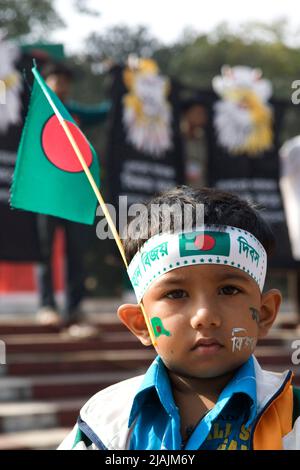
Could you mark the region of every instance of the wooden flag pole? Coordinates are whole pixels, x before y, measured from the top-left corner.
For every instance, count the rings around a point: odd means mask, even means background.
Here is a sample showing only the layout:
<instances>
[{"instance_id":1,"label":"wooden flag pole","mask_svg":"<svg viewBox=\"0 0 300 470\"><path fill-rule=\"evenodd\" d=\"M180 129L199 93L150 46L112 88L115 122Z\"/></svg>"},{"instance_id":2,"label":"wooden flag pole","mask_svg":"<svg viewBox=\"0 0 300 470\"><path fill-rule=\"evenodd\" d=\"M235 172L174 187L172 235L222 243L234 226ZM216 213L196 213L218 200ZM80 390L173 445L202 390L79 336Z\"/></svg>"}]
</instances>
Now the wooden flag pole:
<instances>
[{"instance_id":1,"label":"wooden flag pole","mask_svg":"<svg viewBox=\"0 0 300 470\"><path fill-rule=\"evenodd\" d=\"M89 169L72 134L66 122L60 113L40 78L39 74L34 67L32 71L48 101L59 121L75 153L81 164L91 186L95 194L112 232L118 247L124 263L128 270L128 265L123 245L120 238L113 221L108 210L99 190ZM140 301L139 305L142 311L147 327L153 346L156 346L156 342L152 326L146 313L142 301Z\"/></svg>"}]
</instances>

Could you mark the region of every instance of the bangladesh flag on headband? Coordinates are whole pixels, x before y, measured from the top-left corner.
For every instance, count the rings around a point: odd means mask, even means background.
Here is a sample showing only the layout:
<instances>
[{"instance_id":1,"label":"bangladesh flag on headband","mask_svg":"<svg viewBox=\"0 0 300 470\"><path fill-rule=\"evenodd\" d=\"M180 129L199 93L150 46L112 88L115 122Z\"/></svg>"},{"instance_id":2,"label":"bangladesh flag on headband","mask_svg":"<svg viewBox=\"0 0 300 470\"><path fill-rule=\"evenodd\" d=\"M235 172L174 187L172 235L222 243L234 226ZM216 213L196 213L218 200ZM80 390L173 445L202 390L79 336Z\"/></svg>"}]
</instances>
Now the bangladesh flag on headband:
<instances>
[{"instance_id":1,"label":"bangladesh flag on headband","mask_svg":"<svg viewBox=\"0 0 300 470\"><path fill-rule=\"evenodd\" d=\"M16 164L11 191L11 203L12 207L59 217L82 223L93 224L95 215L97 200L81 164L69 140L57 115L66 123L98 187L100 178L98 159L95 151L62 103L51 89L45 83L35 67L32 70L35 77L29 108L18 151Z\"/></svg>"},{"instance_id":2,"label":"bangladesh flag on headband","mask_svg":"<svg viewBox=\"0 0 300 470\"><path fill-rule=\"evenodd\" d=\"M185 256L206 255L229 256L230 250L230 237L228 233L217 231L207 231L199 232L193 232L186 234L181 234L179 240L179 244L180 256Z\"/></svg>"}]
</instances>

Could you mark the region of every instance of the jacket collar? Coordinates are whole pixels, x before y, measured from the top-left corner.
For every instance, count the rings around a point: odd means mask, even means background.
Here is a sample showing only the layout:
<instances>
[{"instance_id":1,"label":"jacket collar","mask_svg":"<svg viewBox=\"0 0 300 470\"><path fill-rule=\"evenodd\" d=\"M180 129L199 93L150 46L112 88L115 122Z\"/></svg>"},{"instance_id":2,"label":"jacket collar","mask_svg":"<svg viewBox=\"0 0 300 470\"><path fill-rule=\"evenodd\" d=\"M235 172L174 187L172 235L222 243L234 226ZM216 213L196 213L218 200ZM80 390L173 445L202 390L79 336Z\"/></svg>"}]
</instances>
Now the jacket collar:
<instances>
[{"instance_id":1,"label":"jacket collar","mask_svg":"<svg viewBox=\"0 0 300 470\"><path fill-rule=\"evenodd\" d=\"M276 395L283 385L287 382L291 375L291 371L287 370L283 372L278 373L262 369L256 358L253 356L255 374L256 378L257 405L258 413L264 408L269 401L271 401L273 396Z\"/></svg>"},{"instance_id":2,"label":"jacket collar","mask_svg":"<svg viewBox=\"0 0 300 470\"><path fill-rule=\"evenodd\" d=\"M142 384L135 397L129 418L128 426L130 427L136 418L150 393L155 390L157 397L167 414L176 417L177 409L174 400L169 378L165 367L159 355L151 365L145 375ZM255 375L253 360L252 356L241 366L231 381L226 386L220 395L216 411L217 415L235 393L244 393L250 398L251 404L249 423L255 418L257 405Z\"/></svg>"}]
</instances>

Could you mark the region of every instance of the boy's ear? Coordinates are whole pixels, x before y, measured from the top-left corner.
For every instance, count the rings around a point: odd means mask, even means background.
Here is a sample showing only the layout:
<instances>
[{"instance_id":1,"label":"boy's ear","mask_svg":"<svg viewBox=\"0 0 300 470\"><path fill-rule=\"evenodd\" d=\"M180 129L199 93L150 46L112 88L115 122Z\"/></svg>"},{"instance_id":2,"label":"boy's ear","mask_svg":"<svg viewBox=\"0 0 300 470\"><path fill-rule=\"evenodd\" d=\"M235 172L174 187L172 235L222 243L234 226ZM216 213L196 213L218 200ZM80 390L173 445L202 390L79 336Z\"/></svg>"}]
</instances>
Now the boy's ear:
<instances>
[{"instance_id":1,"label":"boy's ear","mask_svg":"<svg viewBox=\"0 0 300 470\"><path fill-rule=\"evenodd\" d=\"M265 337L272 326L275 320L281 304L282 298L281 292L277 289L272 289L263 294L262 293L261 301L260 318L258 326L259 330L258 337L261 338Z\"/></svg>"},{"instance_id":2,"label":"boy's ear","mask_svg":"<svg viewBox=\"0 0 300 470\"><path fill-rule=\"evenodd\" d=\"M122 304L118 309L118 316L120 319L133 334L140 340L143 345L148 346L152 344L151 340L146 324L141 308L138 304Z\"/></svg>"}]
</instances>

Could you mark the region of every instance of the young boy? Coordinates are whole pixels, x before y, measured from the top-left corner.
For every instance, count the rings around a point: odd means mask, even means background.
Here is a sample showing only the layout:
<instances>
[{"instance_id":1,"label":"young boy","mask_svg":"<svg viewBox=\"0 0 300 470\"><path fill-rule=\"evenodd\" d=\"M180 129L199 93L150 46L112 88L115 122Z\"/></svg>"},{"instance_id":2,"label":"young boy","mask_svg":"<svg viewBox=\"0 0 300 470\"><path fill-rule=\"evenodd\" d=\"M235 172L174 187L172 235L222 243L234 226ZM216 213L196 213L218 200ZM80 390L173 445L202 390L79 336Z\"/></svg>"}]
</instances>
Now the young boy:
<instances>
[{"instance_id":1,"label":"young boy","mask_svg":"<svg viewBox=\"0 0 300 470\"><path fill-rule=\"evenodd\" d=\"M138 300L142 302L155 334L157 357L144 375L120 382L99 392L84 405L74 429L61 444L60 449L196 450L201 449L300 449L300 415L298 394L291 385L292 375L291 370L280 374L262 370L253 354L257 340L266 336L275 319L281 303L281 294L276 288L263 293L268 258L274 247L274 238L269 227L257 210L234 195L211 189L195 189L179 187L149 201L148 220L144 219L138 239L130 236L123 242L129 266L128 272ZM151 346L151 338L139 304L126 304L119 307L118 314L122 321L145 346ZM172 225L164 232L164 216L151 220L150 204L174 206ZM192 208L192 224L189 230L178 231L178 222L187 204ZM204 204L204 226L195 226L197 204Z\"/></svg>"}]
</instances>

